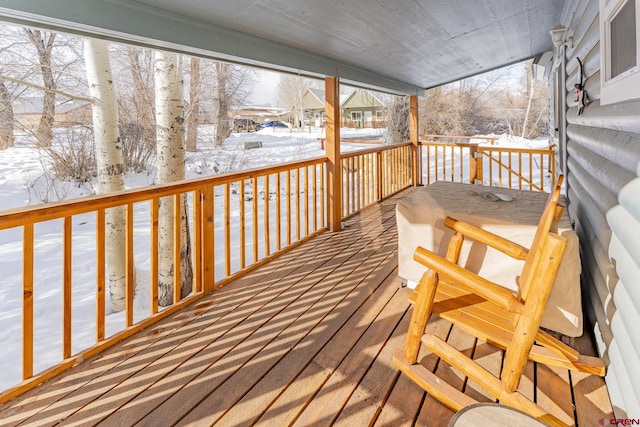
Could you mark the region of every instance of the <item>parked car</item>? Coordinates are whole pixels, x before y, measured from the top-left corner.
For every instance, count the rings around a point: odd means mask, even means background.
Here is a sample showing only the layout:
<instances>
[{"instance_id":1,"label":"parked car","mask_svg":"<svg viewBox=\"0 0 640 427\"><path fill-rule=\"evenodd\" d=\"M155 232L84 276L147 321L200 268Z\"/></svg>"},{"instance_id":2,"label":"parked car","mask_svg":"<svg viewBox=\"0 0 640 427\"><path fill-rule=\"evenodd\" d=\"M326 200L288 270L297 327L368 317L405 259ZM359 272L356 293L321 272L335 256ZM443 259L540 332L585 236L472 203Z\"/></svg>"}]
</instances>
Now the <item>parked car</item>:
<instances>
[{"instance_id":1,"label":"parked car","mask_svg":"<svg viewBox=\"0 0 640 427\"><path fill-rule=\"evenodd\" d=\"M260 126L261 129L268 128L289 128L289 127L286 123L279 121L274 120L270 120L262 123Z\"/></svg>"},{"instance_id":2,"label":"parked car","mask_svg":"<svg viewBox=\"0 0 640 427\"><path fill-rule=\"evenodd\" d=\"M261 127L259 123L251 119L241 118L235 118L234 121L233 130L236 132L241 132L245 131L249 132L258 130Z\"/></svg>"}]
</instances>

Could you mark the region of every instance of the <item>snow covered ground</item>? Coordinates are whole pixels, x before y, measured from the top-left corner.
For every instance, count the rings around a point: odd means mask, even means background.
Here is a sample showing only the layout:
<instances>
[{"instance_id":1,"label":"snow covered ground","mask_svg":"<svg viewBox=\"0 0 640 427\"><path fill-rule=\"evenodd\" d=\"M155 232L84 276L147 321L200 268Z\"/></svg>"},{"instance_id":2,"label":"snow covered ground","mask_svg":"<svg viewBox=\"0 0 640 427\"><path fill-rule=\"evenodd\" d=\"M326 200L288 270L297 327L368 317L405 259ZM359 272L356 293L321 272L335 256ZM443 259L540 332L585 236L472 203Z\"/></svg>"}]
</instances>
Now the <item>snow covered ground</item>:
<instances>
[{"instance_id":1,"label":"snow covered ground","mask_svg":"<svg viewBox=\"0 0 640 427\"><path fill-rule=\"evenodd\" d=\"M237 170L324 156L318 138L325 136L321 129L303 132L280 129L267 129L252 133L234 133L219 150L212 145L212 128L202 127L197 153L187 153L186 166L187 178L201 177ZM61 338L62 332L62 264L60 220L36 225L34 303L35 318L34 345L34 372L38 372L62 360ZM54 182L43 178L43 160L39 151L28 142L19 138L15 147L0 152L0 197L2 209L21 207L64 198L68 199L95 194L93 183ZM0 230L0 272L2 279L0 286L0 341L3 346L0 359L0 391L21 381L22 303L22 229ZM93 344L95 333L95 229L92 215L74 217L73 230L73 354ZM148 295L148 256L135 259L137 283L136 293ZM112 313L107 302L107 337L124 328L124 313ZM154 171L127 175L126 186L132 188L149 185L154 182ZM503 136L498 141L498 146L539 147L547 146L543 140L531 141ZM362 137L372 139L382 137L382 130L366 129L342 129L342 138ZM135 320L141 320L149 312L148 297L135 300ZM135 253L148 253L149 237L135 235ZM135 227L144 230L150 222L147 215L135 215ZM245 142L260 141L262 148L245 150ZM343 144L343 151L366 148L361 144Z\"/></svg>"}]
</instances>

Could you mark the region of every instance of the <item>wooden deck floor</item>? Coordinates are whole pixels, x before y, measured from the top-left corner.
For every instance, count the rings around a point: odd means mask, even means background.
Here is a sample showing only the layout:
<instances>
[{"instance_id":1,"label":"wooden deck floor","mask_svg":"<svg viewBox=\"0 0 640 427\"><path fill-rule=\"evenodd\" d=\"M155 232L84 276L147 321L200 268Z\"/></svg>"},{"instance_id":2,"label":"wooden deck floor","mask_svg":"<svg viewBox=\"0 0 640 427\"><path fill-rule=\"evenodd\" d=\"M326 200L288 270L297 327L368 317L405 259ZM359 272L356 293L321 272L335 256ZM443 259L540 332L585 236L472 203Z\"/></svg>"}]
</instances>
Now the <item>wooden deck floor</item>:
<instances>
[{"instance_id":1,"label":"wooden deck floor","mask_svg":"<svg viewBox=\"0 0 640 427\"><path fill-rule=\"evenodd\" d=\"M338 234L325 233L182 311L16 399L0 407L0 425L62 425L147 426L202 425L240 426L249 425L280 426L292 425L399 426L445 426L454 414L424 393L391 365L393 350L401 347L409 318L408 289L400 288L397 276L397 239L394 208L397 200L414 190L409 190L347 221L345 229ZM604 382L600 378L532 365L521 389L567 422L594 426L600 418L611 418L611 410ZM502 353L443 322L437 325L437 332L458 347L467 348L481 363L500 367ZM442 363L425 356L423 363L458 382L461 388L478 399L487 400L476 387L463 381Z\"/></svg>"}]
</instances>

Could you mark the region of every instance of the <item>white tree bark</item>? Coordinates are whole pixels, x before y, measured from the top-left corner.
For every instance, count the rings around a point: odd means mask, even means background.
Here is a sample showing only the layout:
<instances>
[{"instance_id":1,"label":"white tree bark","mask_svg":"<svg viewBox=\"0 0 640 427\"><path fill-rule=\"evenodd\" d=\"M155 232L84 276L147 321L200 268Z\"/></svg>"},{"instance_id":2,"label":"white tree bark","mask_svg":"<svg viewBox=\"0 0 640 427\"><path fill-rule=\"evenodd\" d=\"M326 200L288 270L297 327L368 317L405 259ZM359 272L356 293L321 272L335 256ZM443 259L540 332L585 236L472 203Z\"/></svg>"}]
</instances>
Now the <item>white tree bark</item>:
<instances>
[{"instance_id":1,"label":"white tree bark","mask_svg":"<svg viewBox=\"0 0 640 427\"><path fill-rule=\"evenodd\" d=\"M11 95L7 88L4 80L0 77L0 151L14 146L14 135L13 131L14 123L14 116Z\"/></svg>"},{"instance_id":2,"label":"white tree bark","mask_svg":"<svg viewBox=\"0 0 640 427\"><path fill-rule=\"evenodd\" d=\"M178 55L171 53L156 52L154 59L155 100L157 143L157 183L165 183L185 179L184 163L184 119L183 78ZM173 254L174 215L172 198L160 199L159 224L159 289L158 296L160 306L172 305L175 273ZM181 216L180 263L180 298L184 298L191 290L192 279L191 254L186 203L186 197L182 197L181 211L177 214Z\"/></svg>"},{"instance_id":3,"label":"white tree bark","mask_svg":"<svg viewBox=\"0 0 640 427\"><path fill-rule=\"evenodd\" d=\"M55 92L56 86L52 64L52 52L57 34L52 32L43 32L25 28L24 30L32 43L36 47L44 86L46 89L43 96L42 114L37 133L38 143L42 146L51 146L53 139L53 126L55 118Z\"/></svg>"},{"instance_id":4,"label":"white tree bark","mask_svg":"<svg viewBox=\"0 0 640 427\"><path fill-rule=\"evenodd\" d=\"M99 188L99 193L108 193L124 189L124 166L118 128L118 111L109 58L107 42L101 40L85 39L84 44L85 63L90 94L93 99L92 110ZM109 288L112 304L114 311L122 311L125 307L125 211L124 207L110 209L106 211L106 257Z\"/></svg>"}]
</instances>

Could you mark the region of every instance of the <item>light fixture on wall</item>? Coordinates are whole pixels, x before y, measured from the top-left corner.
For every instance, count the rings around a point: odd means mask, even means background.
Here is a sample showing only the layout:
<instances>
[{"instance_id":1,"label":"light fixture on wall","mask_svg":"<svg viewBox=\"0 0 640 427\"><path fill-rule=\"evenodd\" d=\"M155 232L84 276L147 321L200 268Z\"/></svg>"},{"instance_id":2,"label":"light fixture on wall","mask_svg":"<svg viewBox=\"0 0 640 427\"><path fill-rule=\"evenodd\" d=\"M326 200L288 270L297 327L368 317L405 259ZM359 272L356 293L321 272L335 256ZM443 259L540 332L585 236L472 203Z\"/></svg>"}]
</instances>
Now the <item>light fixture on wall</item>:
<instances>
[{"instance_id":1,"label":"light fixture on wall","mask_svg":"<svg viewBox=\"0 0 640 427\"><path fill-rule=\"evenodd\" d=\"M551 37L556 50L556 63L559 58L560 53L560 49L563 45L568 48L572 48L573 37L566 38L567 28L561 25L557 25L557 26L550 30Z\"/></svg>"}]
</instances>

